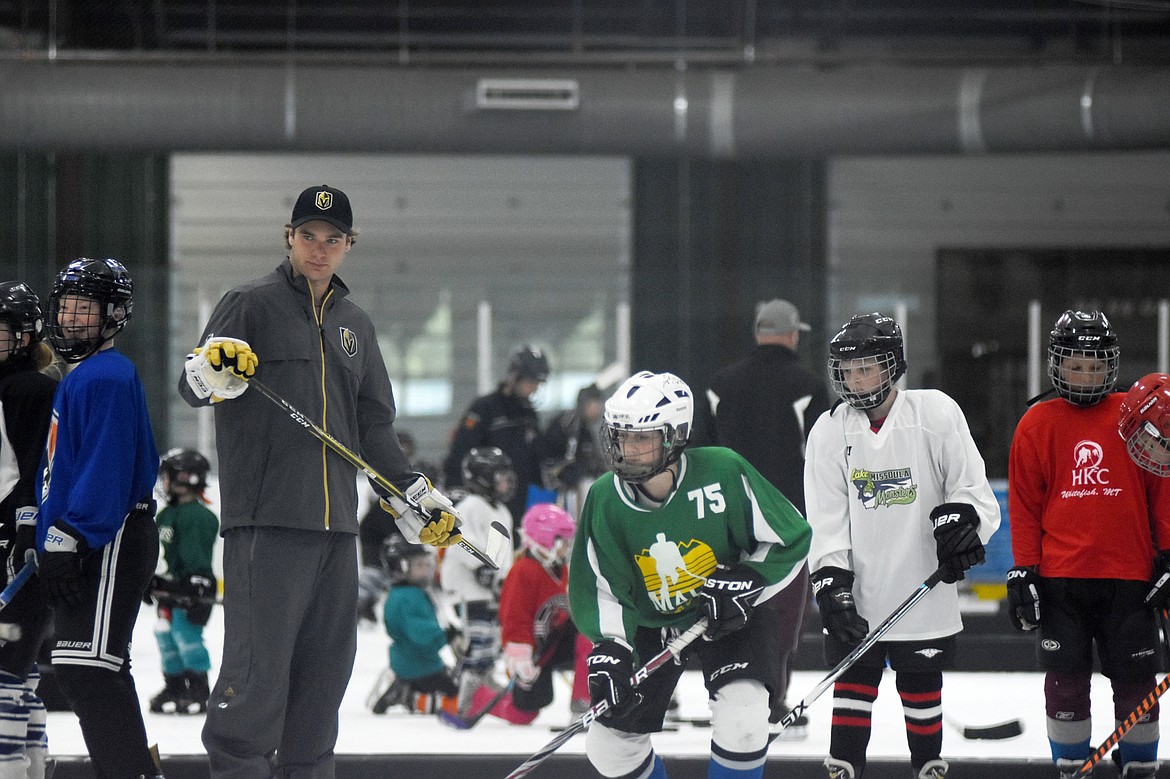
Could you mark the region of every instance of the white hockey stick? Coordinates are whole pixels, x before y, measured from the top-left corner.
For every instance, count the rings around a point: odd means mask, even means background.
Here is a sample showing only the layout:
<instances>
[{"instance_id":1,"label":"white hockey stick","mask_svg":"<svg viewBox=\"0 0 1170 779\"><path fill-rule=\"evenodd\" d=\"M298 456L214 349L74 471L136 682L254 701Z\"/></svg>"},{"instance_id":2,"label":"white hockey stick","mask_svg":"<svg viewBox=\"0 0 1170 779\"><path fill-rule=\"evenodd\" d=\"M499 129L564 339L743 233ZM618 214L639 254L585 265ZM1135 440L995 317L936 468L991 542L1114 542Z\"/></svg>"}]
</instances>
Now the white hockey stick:
<instances>
[{"instance_id":1,"label":"white hockey stick","mask_svg":"<svg viewBox=\"0 0 1170 779\"><path fill-rule=\"evenodd\" d=\"M273 390L253 376L247 381L267 398L287 413L290 418L348 462L363 472L380 487L406 502L422 516L428 516L428 512L411 499L399 488L376 471L360 457L322 428L314 423ZM458 545L484 563L498 570L505 555L512 551L511 536L507 529L499 522L492 522L482 549L462 535Z\"/></svg>"},{"instance_id":2,"label":"white hockey stick","mask_svg":"<svg viewBox=\"0 0 1170 779\"><path fill-rule=\"evenodd\" d=\"M609 709L609 702L604 700L594 706L509 774L505 779L518 779L528 774L555 752L561 746ZM658 654L635 672L631 680L635 688L655 671L670 661L678 658L684 649L702 634L707 628L707 617L702 617L686 631L675 638Z\"/></svg>"},{"instance_id":3,"label":"white hockey stick","mask_svg":"<svg viewBox=\"0 0 1170 779\"><path fill-rule=\"evenodd\" d=\"M913 606L942 580L942 570L938 569L918 586L916 590L877 627L870 632L855 649L819 682L809 694L792 708L774 727L769 738L769 743L775 740L785 729L796 721L808 708L819 697L864 654L876 644Z\"/></svg>"}]
</instances>

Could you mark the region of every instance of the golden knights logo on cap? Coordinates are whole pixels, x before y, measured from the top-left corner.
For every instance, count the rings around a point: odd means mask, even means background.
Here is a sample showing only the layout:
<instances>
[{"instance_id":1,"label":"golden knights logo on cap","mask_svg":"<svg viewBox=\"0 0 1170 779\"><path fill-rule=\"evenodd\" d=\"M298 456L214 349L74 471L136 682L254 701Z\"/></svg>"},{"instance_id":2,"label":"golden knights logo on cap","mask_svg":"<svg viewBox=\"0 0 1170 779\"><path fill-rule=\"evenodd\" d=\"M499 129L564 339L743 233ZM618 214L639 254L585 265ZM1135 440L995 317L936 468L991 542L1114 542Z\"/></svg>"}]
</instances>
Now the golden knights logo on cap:
<instances>
[{"instance_id":1,"label":"golden knights logo on cap","mask_svg":"<svg viewBox=\"0 0 1170 779\"><path fill-rule=\"evenodd\" d=\"M358 347L356 334L348 328L344 327L339 327L342 348L346 355L350 357L355 357L357 353ZM329 193L321 193L326 195Z\"/></svg>"},{"instance_id":2,"label":"golden knights logo on cap","mask_svg":"<svg viewBox=\"0 0 1170 779\"><path fill-rule=\"evenodd\" d=\"M327 211L332 207L333 201L333 196L331 192L323 190L316 193L316 204L317 208L323 211Z\"/></svg>"}]
</instances>

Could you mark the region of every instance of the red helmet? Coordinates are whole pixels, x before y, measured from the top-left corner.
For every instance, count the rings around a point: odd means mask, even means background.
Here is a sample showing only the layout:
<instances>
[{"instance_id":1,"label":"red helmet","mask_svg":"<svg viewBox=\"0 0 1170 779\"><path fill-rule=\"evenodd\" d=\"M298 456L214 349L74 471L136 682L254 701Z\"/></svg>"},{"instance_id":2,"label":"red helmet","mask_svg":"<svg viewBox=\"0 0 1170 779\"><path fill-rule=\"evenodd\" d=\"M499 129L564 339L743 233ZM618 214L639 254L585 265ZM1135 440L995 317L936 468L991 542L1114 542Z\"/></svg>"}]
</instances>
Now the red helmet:
<instances>
[{"instance_id":1,"label":"red helmet","mask_svg":"<svg viewBox=\"0 0 1170 779\"><path fill-rule=\"evenodd\" d=\"M1137 465L1159 476L1170 476L1170 376L1162 373L1150 373L1138 380L1130 389L1121 403L1119 423L1119 433L1126 443L1129 454Z\"/></svg>"}]
</instances>

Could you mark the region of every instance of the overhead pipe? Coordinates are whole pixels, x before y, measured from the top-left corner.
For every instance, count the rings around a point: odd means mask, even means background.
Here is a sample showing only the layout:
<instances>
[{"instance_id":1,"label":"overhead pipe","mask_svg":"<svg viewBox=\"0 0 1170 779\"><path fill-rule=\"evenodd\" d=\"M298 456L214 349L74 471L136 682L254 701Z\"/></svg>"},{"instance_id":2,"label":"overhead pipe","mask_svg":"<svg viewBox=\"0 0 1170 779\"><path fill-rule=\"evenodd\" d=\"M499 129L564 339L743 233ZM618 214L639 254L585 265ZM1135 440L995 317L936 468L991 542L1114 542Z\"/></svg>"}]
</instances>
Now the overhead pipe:
<instances>
[{"instance_id":1,"label":"overhead pipe","mask_svg":"<svg viewBox=\"0 0 1170 779\"><path fill-rule=\"evenodd\" d=\"M1165 149L1170 146L1170 68L1066 65L984 67L875 65L822 68L810 65L703 68L462 69L306 64L42 62L13 60L0 63L0 150L200 150L439 153L686 154L719 158L861 154L1043 152ZM523 99L506 108L484 103L512 78L524 82ZM541 84L551 82L559 104L541 107ZM493 78L491 91L480 82Z\"/></svg>"}]
</instances>

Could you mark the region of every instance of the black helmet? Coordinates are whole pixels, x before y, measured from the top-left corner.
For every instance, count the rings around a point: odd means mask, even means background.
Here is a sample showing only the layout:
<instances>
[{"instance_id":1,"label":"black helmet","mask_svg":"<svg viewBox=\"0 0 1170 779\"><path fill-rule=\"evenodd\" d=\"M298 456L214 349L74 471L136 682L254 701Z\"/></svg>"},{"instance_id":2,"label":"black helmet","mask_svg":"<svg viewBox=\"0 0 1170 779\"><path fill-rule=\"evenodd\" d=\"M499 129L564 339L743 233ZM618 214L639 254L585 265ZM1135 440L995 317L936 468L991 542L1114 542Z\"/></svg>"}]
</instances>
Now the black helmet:
<instances>
[{"instance_id":1,"label":"black helmet","mask_svg":"<svg viewBox=\"0 0 1170 779\"><path fill-rule=\"evenodd\" d=\"M471 449L462 461L462 474L465 487L471 492L494 501L506 503L514 496L516 487L516 475L510 457L497 447L476 447Z\"/></svg>"},{"instance_id":2,"label":"black helmet","mask_svg":"<svg viewBox=\"0 0 1170 779\"><path fill-rule=\"evenodd\" d=\"M72 261L58 274L49 302L47 335L54 349L67 362L79 362L97 351L123 328L131 316L133 304L133 284L126 269L118 260L80 258ZM98 304L94 316L98 319L90 324L97 327L96 332L80 335L61 326L62 300L68 297L90 298Z\"/></svg>"},{"instance_id":3,"label":"black helmet","mask_svg":"<svg viewBox=\"0 0 1170 779\"><path fill-rule=\"evenodd\" d=\"M1118 339L1105 315L1099 310L1085 311L1067 310L1059 317L1049 335L1048 354L1048 367L1049 377L1059 395L1072 403L1085 406L1094 404L1110 393L1116 385L1119 367L1119 354ZM1065 359L1079 359L1092 361L1092 365L1085 365L1074 371L1061 371ZM1083 381L1075 383L1068 380L1074 372Z\"/></svg>"},{"instance_id":4,"label":"black helmet","mask_svg":"<svg viewBox=\"0 0 1170 779\"><path fill-rule=\"evenodd\" d=\"M411 543L399 533L395 532L388 536L383 543L381 558L384 569L392 584L397 584L409 581L411 569L411 561L416 558L432 555L429 547L423 544L415 544Z\"/></svg>"},{"instance_id":5,"label":"black helmet","mask_svg":"<svg viewBox=\"0 0 1170 779\"><path fill-rule=\"evenodd\" d=\"M159 476L166 475L172 484L182 484L197 490L205 487L210 469L210 463L202 454L193 449L174 448L165 453L160 462Z\"/></svg>"},{"instance_id":6,"label":"black helmet","mask_svg":"<svg viewBox=\"0 0 1170 779\"><path fill-rule=\"evenodd\" d=\"M890 394L896 381L905 373L904 343L900 327L893 318L877 313L853 316L832 339L829 346L829 375L833 390L851 406L862 410L879 407ZM842 364L847 361L862 360L862 364L850 363L849 368L870 365L879 367L882 372L880 384L875 388L865 391L854 391L848 388Z\"/></svg>"},{"instance_id":7,"label":"black helmet","mask_svg":"<svg viewBox=\"0 0 1170 779\"><path fill-rule=\"evenodd\" d=\"M9 356L29 353L43 339L44 322L41 311L39 298L24 282L12 281L0 283L0 321L9 326L15 338L14 346L9 352ZM26 333L30 336L29 342L26 346L20 343L21 337Z\"/></svg>"},{"instance_id":8,"label":"black helmet","mask_svg":"<svg viewBox=\"0 0 1170 779\"><path fill-rule=\"evenodd\" d=\"M507 371L517 379L530 379L543 382L547 380L550 370L548 360L540 350L529 345L525 345L512 355Z\"/></svg>"}]
</instances>

